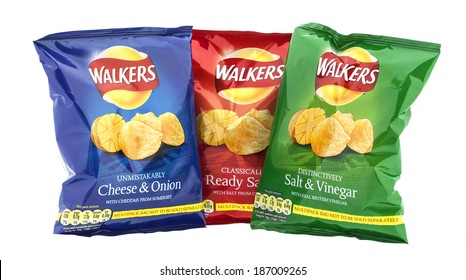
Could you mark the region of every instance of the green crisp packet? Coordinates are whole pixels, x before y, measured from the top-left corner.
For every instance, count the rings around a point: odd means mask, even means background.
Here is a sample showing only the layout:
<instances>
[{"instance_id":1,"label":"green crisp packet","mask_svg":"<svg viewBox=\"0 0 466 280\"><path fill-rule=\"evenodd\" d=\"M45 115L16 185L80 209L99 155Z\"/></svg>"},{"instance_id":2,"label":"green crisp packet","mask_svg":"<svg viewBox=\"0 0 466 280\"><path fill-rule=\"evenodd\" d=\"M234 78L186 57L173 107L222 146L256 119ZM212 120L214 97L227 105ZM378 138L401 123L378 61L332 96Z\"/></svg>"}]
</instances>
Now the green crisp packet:
<instances>
[{"instance_id":1,"label":"green crisp packet","mask_svg":"<svg viewBox=\"0 0 466 280\"><path fill-rule=\"evenodd\" d=\"M386 242L408 243L403 218L402 199L394 187L401 173L400 135L410 119L410 107L427 81L440 52L440 44L388 37L362 34L342 35L323 25L311 23L296 28L293 34L279 94L269 148L255 199L251 227L288 233L332 236L341 235Z\"/></svg>"}]
</instances>

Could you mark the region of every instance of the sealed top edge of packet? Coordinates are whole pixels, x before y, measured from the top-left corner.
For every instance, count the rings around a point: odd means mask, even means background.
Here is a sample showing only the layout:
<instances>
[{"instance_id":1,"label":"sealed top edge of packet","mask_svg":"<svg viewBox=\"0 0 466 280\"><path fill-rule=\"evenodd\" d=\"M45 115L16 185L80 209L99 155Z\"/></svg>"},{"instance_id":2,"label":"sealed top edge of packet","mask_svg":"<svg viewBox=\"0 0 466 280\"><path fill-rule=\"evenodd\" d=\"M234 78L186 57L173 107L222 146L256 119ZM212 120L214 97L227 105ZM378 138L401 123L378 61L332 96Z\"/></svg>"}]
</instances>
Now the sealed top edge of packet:
<instances>
[{"instance_id":1,"label":"sealed top edge of packet","mask_svg":"<svg viewBox=\"0 0 466 280\"><path fill-rule=\"evenodd\" d=\"M401 174L401 157L399 136L407 125L411 116L410 107L425 85L440 54L440 44L391 37L361 34L342 35L323 25L312 23L297 27L293 33L279 95L271 137L262 175L255 198L251 227L288 233L332 236L341 235L385 242L408 243L403 216L402 198L394 186Z\"/></svg>"},{"instance_id":2,"label":"sealed top edge of packet","mask_svg":"<svg viewBox=\"0 0 466 280\"><path fill-rule=\"evenodd\" d=\"M206 224L250 223L255 193L260 176L270 135L277 95L284 69L291 33L262 33L250 31L219 31L194 29L192 43L196 112L196 120L198 127L199 151L204 194Z\"/></svg>"},{"instance_id":3,"label":"sealed top edge of packet","mask_svg":"<svg viewBox=\"0 0 466 280\"><path fill-rule=\"evenodd\" d=\"M55 234L98 235L116 235L129 233L180 230L205 226L202 199L202 186L197 148L196 126L194 121L194 105L191 48L192 29L189 25L176 28L125 28L66 32L49 35L33 42L48 79L53 107L56 137L61 156L69 172L69 178L63 182L54 230Z\"/></svg>"}]
</instances>

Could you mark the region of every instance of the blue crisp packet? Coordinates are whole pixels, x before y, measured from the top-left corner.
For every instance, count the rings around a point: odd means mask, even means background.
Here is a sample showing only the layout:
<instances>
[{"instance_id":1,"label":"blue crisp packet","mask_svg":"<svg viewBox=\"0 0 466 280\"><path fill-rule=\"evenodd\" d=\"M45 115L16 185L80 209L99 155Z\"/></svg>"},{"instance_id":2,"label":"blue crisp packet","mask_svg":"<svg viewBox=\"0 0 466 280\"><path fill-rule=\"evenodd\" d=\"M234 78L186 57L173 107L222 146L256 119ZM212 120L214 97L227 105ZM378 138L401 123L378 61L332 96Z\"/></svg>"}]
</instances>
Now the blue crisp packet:
<instances>
[{"instance_id":1,"label":"blue crisp packet","mask_svg":"<svg viewBox=\"0 0 466 280\"><path fill-rule=\"evenodd\" d=\"M54 233L90 236L95 235L116 235L129 233L180 230L205 226L202 199L202 184L199 167L194 109L193 82L191 59L191 27L173 28L131 28L65 32L49 35L34 42L37 51L49 81L50 93L53 103L56 137L62 158L69 172L69 178L63 183Z\"/></svg>"}]
</instances>

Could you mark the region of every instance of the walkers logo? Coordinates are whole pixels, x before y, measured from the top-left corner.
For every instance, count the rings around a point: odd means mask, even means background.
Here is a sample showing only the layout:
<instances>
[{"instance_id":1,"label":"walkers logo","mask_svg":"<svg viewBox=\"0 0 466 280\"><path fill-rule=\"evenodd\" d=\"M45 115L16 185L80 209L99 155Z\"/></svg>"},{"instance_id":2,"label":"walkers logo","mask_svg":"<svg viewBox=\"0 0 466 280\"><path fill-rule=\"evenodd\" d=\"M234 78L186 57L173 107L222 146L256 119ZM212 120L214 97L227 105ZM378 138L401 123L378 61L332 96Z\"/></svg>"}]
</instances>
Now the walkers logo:
<instances>
[{"instance_id":1,"label":"walkers logo","mask_svg":"<svg viewBox=\"0 0 466 280\"><path fill-rule=\"evenodd\" d=\"M263 99L279 87L284 68L284 63L281 57L259 48L245 48L236 51L228 55L216 65L215 76L215 83L217 92L220 96L237 104L251 104Z\"/></svg>"},{"instance_id":2,"label":"walkers logo","mask_svg":"<svg viewBox=\"0 0 466 280\"><path fill-rule=\"evenodd\" d=\"M317 67L315 87L317 95L325 100L329 104L334 106L347 104L355 100L364 93L373 90L376 84L379 72L379 61L367 51L358 47L354 47L344 51L338 55L332 52L326 52L321 56Z\"/></svg>"},{"instance_id":3,"label":"walkers logo","mask_svg":"<svg viewBox=\"0 0 466 280\"><path fill-rule=\"evenodd\" d=\"M153 91L159 84L158 76L154 65L150 57L146 54L129 47L123 46L115 46L107 49L100 53L98 57L89 64L89 73L99 92L104 100L117 106L123 109L129 110L137 108L144 104L148 99Z\"/></svg>"}]
</instances>

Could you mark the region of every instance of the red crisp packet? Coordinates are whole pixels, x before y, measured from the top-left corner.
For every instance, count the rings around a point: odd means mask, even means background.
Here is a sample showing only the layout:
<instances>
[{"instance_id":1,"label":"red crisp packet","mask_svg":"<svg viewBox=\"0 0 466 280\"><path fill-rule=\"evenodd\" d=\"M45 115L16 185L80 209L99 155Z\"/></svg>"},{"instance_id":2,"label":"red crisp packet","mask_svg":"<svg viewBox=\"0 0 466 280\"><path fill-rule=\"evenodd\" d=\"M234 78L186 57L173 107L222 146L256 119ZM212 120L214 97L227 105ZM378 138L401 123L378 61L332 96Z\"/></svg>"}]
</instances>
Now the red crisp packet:
<instances>
[{"instance_id":1,"label":"red crisp packet","mask_svg":"<svg viewBox=\"0 0 466 280\"><path fill-rule=\"evenodd\" d=\"M223 224L250 221L256 191L269 142L277 95L284 69L284 64L289 45L291 34L277 33L259 33L255 32L194 30L192 42L196 110L201 168L203 180L203 194L207 224Z\"/></svg>"}]
</instances>

